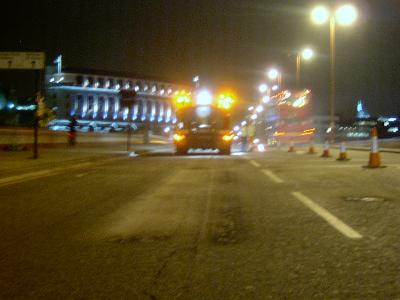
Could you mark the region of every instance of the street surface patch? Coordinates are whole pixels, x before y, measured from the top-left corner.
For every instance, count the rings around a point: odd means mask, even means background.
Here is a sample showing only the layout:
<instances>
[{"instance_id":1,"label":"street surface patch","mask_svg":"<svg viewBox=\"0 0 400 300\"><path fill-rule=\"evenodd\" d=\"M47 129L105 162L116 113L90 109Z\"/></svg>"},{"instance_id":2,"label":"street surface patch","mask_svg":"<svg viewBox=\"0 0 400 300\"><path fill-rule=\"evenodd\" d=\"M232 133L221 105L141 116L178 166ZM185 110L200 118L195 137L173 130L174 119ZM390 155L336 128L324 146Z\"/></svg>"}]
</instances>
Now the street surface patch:
<instances>
[{"instance_id":1,"label":"street surface patch","mask_svg":"<svg viewBox=\"0 0 400 300\"><path fill-rule=\"evenodd\" d=\"M386 199L382 197L346 197L345 200L347 201L351 201L368 202L381 202L386 201Z\"/></svg>"}]
</instances>

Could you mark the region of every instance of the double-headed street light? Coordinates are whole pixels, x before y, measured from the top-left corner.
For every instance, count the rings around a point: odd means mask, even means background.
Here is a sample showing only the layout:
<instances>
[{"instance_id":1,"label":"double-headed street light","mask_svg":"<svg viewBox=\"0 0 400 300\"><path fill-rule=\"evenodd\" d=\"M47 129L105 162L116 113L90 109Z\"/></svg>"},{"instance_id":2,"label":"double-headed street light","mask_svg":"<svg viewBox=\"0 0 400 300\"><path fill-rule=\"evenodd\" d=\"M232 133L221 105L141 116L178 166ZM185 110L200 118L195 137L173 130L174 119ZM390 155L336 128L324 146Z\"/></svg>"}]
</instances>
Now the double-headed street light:
<instances>
[{"instance_id":1,"label":"double-headed street light","mask_svg":"<svg viewBox=\"0 0 400 300\"><path fill-rule=\"evenodd\" d=\"M313 50L309 48L306 48L297 54L296 61L296 85L297 89L299 89L301 84L300 78L301 76L301 61L302 59L306 60L310 60L314 56L314 52Z\"/></svg>"},{"instance_id":2,"label":"double-headed street light","mask_svg":"<svg viewBox=\"0 0 400 300\"><path fill-rule=\"evenodd\" d=\"M348 26L352 24L357 20L358 14L356 9L353 5L347 4L337 8L335 12L331 12L327 7L323 6L318 6L312 10L311 17L314 23L320 25L326 23L329 19L330 25L330 63L331 67L330 76L330 128L334 134L335 120L335 109L336 87L336 23L340 24L338 25Z\"/></svg>"}]
</instances>

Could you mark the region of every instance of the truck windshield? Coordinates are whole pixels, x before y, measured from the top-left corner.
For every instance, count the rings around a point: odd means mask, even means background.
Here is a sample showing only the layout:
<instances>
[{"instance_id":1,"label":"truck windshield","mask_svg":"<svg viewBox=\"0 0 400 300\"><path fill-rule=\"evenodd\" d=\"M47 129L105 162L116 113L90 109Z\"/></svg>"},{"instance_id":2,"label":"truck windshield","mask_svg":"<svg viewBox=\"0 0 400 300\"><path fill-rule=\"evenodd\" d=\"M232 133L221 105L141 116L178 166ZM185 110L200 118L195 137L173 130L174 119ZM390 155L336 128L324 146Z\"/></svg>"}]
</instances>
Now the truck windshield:
<instances>
[{"instance_id":1,"label":"truck windshield","mask_svg":"<svg viewBox=\"0 0 400 300\"><path fill-rule=\"evenodd\" d=\"M229 129L229 116L225 113L216 108L211 107L207 106L199 106L197 107L192 107L188 108L184 111L182 111L180 117L180 121L184 129L202 128L219 129Z\"/></svg>"}]
</instances>

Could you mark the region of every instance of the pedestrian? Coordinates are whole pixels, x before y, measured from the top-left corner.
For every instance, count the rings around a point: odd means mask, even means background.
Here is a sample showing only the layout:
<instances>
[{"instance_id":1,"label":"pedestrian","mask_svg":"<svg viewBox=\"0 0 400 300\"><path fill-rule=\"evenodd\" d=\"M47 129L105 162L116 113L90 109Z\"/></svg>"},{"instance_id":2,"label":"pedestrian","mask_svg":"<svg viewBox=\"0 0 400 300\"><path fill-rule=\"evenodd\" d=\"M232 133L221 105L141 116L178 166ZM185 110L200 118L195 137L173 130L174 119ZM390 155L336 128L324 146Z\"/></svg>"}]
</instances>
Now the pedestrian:
<instances>
[{"instance_id":1,"label":"pedestrian","mask_svg":"<svg viewBox=\"0 0 400 300\"><path fill-rule=\"evenodd\" d=\"M68 137L69 145L74 146L76 142L76 130L77 122L74 116L71 119L69 126L69 130Z\"/></svg>"}]
</instances>

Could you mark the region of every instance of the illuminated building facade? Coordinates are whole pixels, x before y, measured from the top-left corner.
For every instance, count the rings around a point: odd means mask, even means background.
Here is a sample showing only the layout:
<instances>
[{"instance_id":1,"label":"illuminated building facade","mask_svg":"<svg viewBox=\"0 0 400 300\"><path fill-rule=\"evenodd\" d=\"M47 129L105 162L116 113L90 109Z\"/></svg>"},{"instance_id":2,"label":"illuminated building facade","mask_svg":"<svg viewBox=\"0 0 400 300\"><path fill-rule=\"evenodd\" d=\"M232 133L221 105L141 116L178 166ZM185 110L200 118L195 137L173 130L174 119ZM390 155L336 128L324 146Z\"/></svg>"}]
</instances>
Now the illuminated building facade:
<instances>
[{"instance_id":1,"label":"illuminated building facade","mask_svg":"<svg viewBox=\"0 0 400 300\"><path fill-rule=\"evenodd\" d=\"M77 120L79 125L85 126L90 130L95 130L99 128L125 128L129 122L139 127L146 122L150 122L152 128L162 128L177 121L172 101L173 96L176 92L189 87L158 80L145 79L125 74L111 74L104 72L66 69L61 71L47 72L46 77L46 101L54 110L57 118L51 122L51 129L61 129L73 117ZM122 107L120 91L134 91L137 95Z\"/></svg>"}]
</instances>

